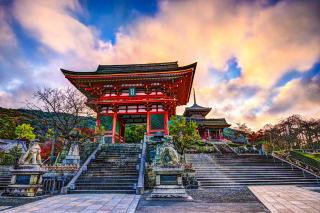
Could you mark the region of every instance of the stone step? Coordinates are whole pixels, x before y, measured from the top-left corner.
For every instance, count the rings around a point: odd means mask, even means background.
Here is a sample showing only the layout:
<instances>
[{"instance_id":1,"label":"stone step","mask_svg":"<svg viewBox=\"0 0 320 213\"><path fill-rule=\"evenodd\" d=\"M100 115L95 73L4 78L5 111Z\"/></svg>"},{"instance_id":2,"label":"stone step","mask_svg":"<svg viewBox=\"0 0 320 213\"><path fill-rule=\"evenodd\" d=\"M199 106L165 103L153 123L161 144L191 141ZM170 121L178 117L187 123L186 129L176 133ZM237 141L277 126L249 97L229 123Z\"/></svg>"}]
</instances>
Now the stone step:
<instances>
[{"instance_id":1,"label":"stone step","mask_svg":"<svg viewBox=\"0 0 320 213\"><path fill-rule=\"evenodd\" d=\"M98 178L94 179L92 178L90 179L81 179L76 181L76 183L81 184L102 183L100 184L105 183L117 183L121 184L125 183L134 182L134 183L138 181L138 179L137 178L133 179L123 179L111 178L107 179L103 178Z\"/></svg>"},{"instance_id":2,"label":"stone step","mask_svg":"<svg viewBox=\"0 0 320 213\"><path fill-rule=\"evenodd\" d=\"M199 176L198 175L197 180L209 179L226 178L232 179L235 178L249 178L247 179L254 178L258 179L263 178L287 178L285 177L289 178L304 177L303 175L291 175L293 174L285 175L280 174L274 175L276 174L268 175L233 175L219 174L221 175L217 175ZM305 178L315 178L312 176L307 176L306 174Z\"/></svg>"},{"instance_id":3,"label":"stone step","mask_svg":"<svg viewBox=\"0 0 320 213\"><path fill-rule=\"evenodd\" d=\"M89 179L93 181L96 179L94 178L101 180L108 181L110 179L125 180L138 179L137 176L138 175L124 175L116 176L118 175L108 174L110 175L105 175L98 177L92 178L94 177L87 177L86 175L82 176L79 177L78 180L86 179L87 180Z\"/></svg>"},{"instance_id":4,"label":"stone step","mask_svg":"<svg viewBox=\"0 0 320 213\"><path fill-rule=\"evenodd\" d=\"M77 185L78 187L83 186L90 186L90 187L94 186L101 187L99 186L108 187L118 187L116 186L123 187L132 187L134 183L136 183L135 181L131 181L131 182L120 183L116 183L100 182L95 182L85 183L77 182Z\"/></svg>"},{"instance_id":5,"label":"stone step","mask_svg":"<svg viewBox=\"0 0 320 213\"><path fill-rule=\"evenodd\" d=\"M138 156L140 153L141 152L131 153L126 153L128 152L120 153L111 152L109 153L98 153L98 156L107 157L119 157L121 156L134 157Z\"/></svg>"},{"instance_id":6,"label":"stone step","mask_svg":"<svg viewBox=\"0 0 320 213\"><path fill-rule=\"evenodd\" d=\"M119 194L135 194L136 192L136 190L71 190L67 193L74 194L108 194L112 193Z\"/></svg>"},{"instance_id":7,"label":"stone step","mask_svg":"<svg viewBox=\"0 0 320 213\"><path fill-rule=\"evenodd\" d=\"M129 167L127 168L123 166L119 166L121 167L106 167L102 168L98 167L88 167L88 171L97 171L97 172L101 171L116 172L120 171L125 169L125 171L134 171L136 170L136 166L132 167Z\"/></svg>"},{"instance_id":8,"label":"stone step","mask_svg":"<svg viewBox=\"0 0 320 213\"><path fill-rule=\"evenodd\" d=\"M134 175L138 174L138 170L134 170L122 171L112 170L114 171L108 170L89 170L84 173L89 174L98 174L96 175L101 174L99 175L107 174L118 175L116 174L121 175Z\"/></svg>"},{"instance_id":9,"label":"stone step","mask_svg":"<svg viewBox=\"0 0 320 213\"><path fill-rule=\"evenodd\" d=\"M121 169L125 168L128 169L132 169L137 168L135 167L139 164L135 164L131 165L126 165L128 166L122 165L89 165L88 168L93 169Z\"/></svg>"},{"instance_id":10,"label":"stone step","mask_svg":"<svg viewBox=\"0 0 320 213\"><path fill-rule=\"evenodd\" d=\"M197 181L201 184L199 185L213 185L219 183L245 183L249 184L259 182L263 182L267 183L272 182L276 182L280 184L280 183L287 182L298 182L296 181L306 182L317 183L317 180L315 179L294 178L290 179L280 179L278 178L270 179L264 178L266 179L231 179L225 178L227 179L223 179L219 178L221 179L215 179L207 180L209 179L203 180L199 180Z\"/></svg>"},{"instance_id":11,"label":"stone step","mask_svg":"<svg viewBox=\"0 0 320 213\"><path fill-rule=\"evenodd\" d=\"M235 173L242 174L246 174L246 173L250 174L254 173L259 174L267 173L265 174L280 173L292 173L301 174L302 172L303 171L296 170L292 170L286 169L288 170L264 170L266 171L262 170L220 170L202 171L196 171L197 174L217 174L224 173L229 174Z\"/></svg>"},{"instance_id":12,"label":"stone step","mask_svg":"<svg viewBox=\"0 0 320 213\"><path fill-rule=\"evenodd\" d=\"M133 163L138 163L138 162L137 158L133 159L122 159L106 158L98 158L94 160L93 159L92 163L99 164L106 164L111 163L109 164L122 163L130 163L135 164Z\"/></svg>"},{"instance_id":13,"label":"stone step","mask_svg":"<svg viewBox=\"0 0 320 213\"><path fill-rule=\"evenodd\" d=\"M134 175L138 173L138 171L136 170L126 171L128 170L116 170L110 171L106 170L102 171L88 170L83 174L93 174L91 173L100 174L108 174L117 175L115 174L124 175Z\"/></svg>"},{"instance_id":14,"label":"stone step","mask_svg":"<svg viewBox=\"0 0 320 213\"><path fill-rule=\"evenodd\" d=\"M207 183L211 182L214 183L223 181L234 182L253 182L268 181L272 182L273 181L279 181L277 182L284 181L292 181L296 180L307 181L318 181L314 178L308 178L298 177L290 178L282 177L272 178L272 179L265 177L267 178L261 178L257 179L251 178L231 178L225 177L227 178L221 178L209 179L203 178L205 179L200 178L196 179L202 183L206 182Z\"/></svg>"},{"instance_id":15,"label":"stone step","mask_svg":"<svg viewBox=\"0 0 320 213\"><path fill-rule=\"evenodd\" d=\"M129 185L131 186L121 185L97 185L99 186L90 185L82 186L76 185L76 190L134 190L134 184Z\"/></svg>"},{"instance_id":16,"label":"stone step","mask_svg":"<svg viewBox=\"0 0 320 213\"><path fill-rule=\"evenodd\" d=\"M99 151L102 152L122 152L133 153L141 151L139 150L141 149L133 148L121 148L123 149L119 148L103 148Z\"/></svg>"},{"instance_id":17,"label":"stone step","mask_svg":"<svg viewBox=\"0 0 320 213\"><path fill-rule=\"evenodd\" d=\"M4 176L0 177L0 181L3 180L10 180L11 178L11 176L2 177Z\"/></svg>"},{"instance_id":18,"label":"stone step","mask_svg":"<svg viewBox=\"0 0 320 213\"><path fill-rule=\"evenodd\" d=\"M231 167L220 165L219 166L213 167L207 167L203 168L195 167L195 169L202 170L235 170L247 170L249 169L254 170L258 170L275 169L276 171L276 169L280 170L283 169L298 170L297 168L284 166L285 167L271 166L263 166L259 167L243 166L237 166Z\"/></svg>"},{"instance_id":19,"label":"stone step","mask_svg":"<svg viewBox=\"0 0 320 213\"><path fill-rule=\"evenodd\" d=\"M214 167L196 167L194 168L200 171L203 170L233 170L231 169L238 170L242 170L240 169L249 170L247 169L256 170L263 170L267 169L280 170L285 169L296 170L300 170L298 169L289 167L271 166L218 166Z\"/></svg>"},{"instance_id":20,"label":"stone step","mask_svg":"<svg viewBox=\"0 0 320 213\"><path fill-rule=\"evenodd\" d=\"M84 174L83 177L88 179L89 178L107 178L117 176L123 176L121 177L131 176L133 175L138 176L138 173L134 174L133 173L127 174L113 174L109 173L101 174L89 173L91 174Z\"/></svg>"},{"instance_id":21,"label":"stone step","mask_svg":"<svg viewBox=\"0 0 320 213\"><path fill-rule=\"evenodd\" d=\"M301 186L306 187L306 186L310 187L317 186L317 183L303 182L280 182L282 183L276 182L257 182L255 183L223 183L211 185L201 185L201 188L208 188L225 187L235 187L239 186L240 187L245 186L262 185L290 185Z\"/></svg>"},{"instance_id":22,"label":"stone step","mask_svg":"<svg viewBox=\"0 0 320 213\"><path fill-rule=\"evenodd\" d=\"M94 165L89 165L88 168L97 169L103 168L104 169L110 169L114 168L115 169L119 168L121 169L126 168L131 169L129 168L134 168L139 164L134 164L126 166L127 165L121 164L103 164L105 165L101 164L96 164Z\"/></svg>"}]
</instances>

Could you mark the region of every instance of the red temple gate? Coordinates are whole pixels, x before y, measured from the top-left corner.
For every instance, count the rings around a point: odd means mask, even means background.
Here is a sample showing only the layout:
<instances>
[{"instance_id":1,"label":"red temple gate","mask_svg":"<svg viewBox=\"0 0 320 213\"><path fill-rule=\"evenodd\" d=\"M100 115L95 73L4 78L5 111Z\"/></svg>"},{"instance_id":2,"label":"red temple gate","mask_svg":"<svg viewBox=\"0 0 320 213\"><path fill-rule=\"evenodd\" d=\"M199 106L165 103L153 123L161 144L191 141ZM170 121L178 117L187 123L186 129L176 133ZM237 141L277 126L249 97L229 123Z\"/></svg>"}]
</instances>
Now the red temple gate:
<instances>
[{"instance_id":1,"label":"red temple gate","mask_svg":"<svg viewBox=\"0 0 320 213\"><path fill-rule=\"evenodd\" d=\"M170 116L175 115L177 106L188 104L194 75L196 67L196 63L181 67L178 66L177 62L169 62L167 63L137 64L125 65L99 65L96 71L92 72L78 72L61 69L66 78L87 97L87 103L97 114L97 127L104 125L107 142L118 143L124 142L124 133L126 124L147 123L147 135L151 135L157 132L162 132L166 135L169 135L168 124Z\"/></svg>"}]
</instances>

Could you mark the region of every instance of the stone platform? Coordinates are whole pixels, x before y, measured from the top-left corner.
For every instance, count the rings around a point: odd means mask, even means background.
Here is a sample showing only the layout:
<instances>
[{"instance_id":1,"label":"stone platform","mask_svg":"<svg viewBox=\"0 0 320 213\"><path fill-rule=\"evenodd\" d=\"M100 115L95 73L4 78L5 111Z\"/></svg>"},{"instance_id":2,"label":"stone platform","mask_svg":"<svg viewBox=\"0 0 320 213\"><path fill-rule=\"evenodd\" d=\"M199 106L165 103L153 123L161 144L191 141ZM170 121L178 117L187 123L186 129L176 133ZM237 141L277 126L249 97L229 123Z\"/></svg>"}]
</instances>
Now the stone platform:
<instances>
[{"instance_id":1,"label":"stone platform","mask_svg":"<svg viewBox=\"0 0 320 213\"><path fill-rule=\"evenodd\" d=\"M250 186L249 188L255 195L270 211L275 213L282 212L288 212L301 213L305 212L312 213L316 213L320 212L320 193L314 192L300 187L292 186Z\"/></svg>"},{"instance_id":2,"label":"stone platform","mask_svg":"<svg viewBox=\"0 0 320 213\"><path fill-rule=\"evenodd\" d=\"M66 195L60 195L37 201L24 205L14 208L3 211L8 213L21 212L27 213L32 212L42 213L75 212L103 212L126 213L134 213L140 198L140 195L118 194L70 194Z\"/></svg>"}]
</instances>

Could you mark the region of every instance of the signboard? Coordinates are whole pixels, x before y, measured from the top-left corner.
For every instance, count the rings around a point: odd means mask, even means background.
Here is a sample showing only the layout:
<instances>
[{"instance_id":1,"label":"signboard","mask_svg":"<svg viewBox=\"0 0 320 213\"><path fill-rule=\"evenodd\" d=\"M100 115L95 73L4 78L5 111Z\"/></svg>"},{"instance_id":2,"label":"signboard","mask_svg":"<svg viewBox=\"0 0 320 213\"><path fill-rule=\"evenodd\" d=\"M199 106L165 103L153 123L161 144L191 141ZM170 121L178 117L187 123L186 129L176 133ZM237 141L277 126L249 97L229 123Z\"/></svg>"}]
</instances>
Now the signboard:
<instances>
[{"instance_id":1,"label":"signboard","mask_svg":"<svg viewBox=\"0 0 320 213\"><path fill-rule=\"evenodd\" d=\"M129 88L129 96L136 96L136 88Z\"/></svg>"}]
</instances>

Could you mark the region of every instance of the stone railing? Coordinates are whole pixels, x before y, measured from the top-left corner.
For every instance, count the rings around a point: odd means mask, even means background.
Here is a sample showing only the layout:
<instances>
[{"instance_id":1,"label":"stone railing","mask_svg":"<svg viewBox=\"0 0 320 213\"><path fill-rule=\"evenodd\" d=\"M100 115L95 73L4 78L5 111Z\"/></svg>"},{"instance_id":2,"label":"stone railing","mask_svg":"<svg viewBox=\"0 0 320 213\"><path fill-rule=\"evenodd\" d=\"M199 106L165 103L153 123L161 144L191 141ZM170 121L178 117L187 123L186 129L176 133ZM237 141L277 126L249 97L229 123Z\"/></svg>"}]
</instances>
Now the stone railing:
<instances>
[{"instance_id":1,"label":"stone railing","mask_svg":"<svg viewBox=\"0 0 320 213\"><path fill-rule=\"evenodd\" d=\"M59 175L53 175L51 176L45 176L44 175L42 184L43 186L43 190L44 194L54 194L59 193L62 187L65 187L68 182L72 177L73 176Z\"/></svg>"},{"instance_id":2,"label":"stone railing","mask_svg":"<svg viewBox=\"0 0 320 213\"><path fill-rule=\"evenodd\" d=\"M145 170L146 154L146 136L142 142L142 149L140 162L139 169L139 175L138 184L136 190L136 194L143 194L144 192L144 180Z\"/></svg>"},{"instance_id":3,"label":"stone railing","mask_svg":"<svg viewBox=\"0 0 320 213\"><path fill-rule=\"evenodd\" d=\"M61 193L64 194L70 189L74 189L75 187L75 183L76 181L84 171L86 171L88 166L91 161L91 160L95 159L97 152L101 149L101 145L100 143L97 147L91 154L83 164L77 172L73 177L71 181L69 182L67 186L61 188Z\"/></svg>"},{"instance_id":4,"label":"stone railing","mask_svg":"<svg viewBox=\"0 0 320 213\"><path fill-rule=\"evenodd\" d=\"M75 165L69 164L71 165L44 165L40 166L46 171L49 172L73 172L78 171L79 167L79 165L73 164Z\"/></svg>"},{"instance_id":5,"label":"stone railing","mask_svg":"<svg viewBox=\"0 0 320 213\"><path fill-rule=\"evenodd\" d=\"M276 159L282 162L286 163L290 165L292 169L295 168L299 169L303 173L304 177L306 172L307 173L315 177L316 178L318 183L320 183L320 176L310 171L295 164L291 162L286 160L279 156L274 153L272 153L271 155L275 161L275 159Z\"/></svg>"},{"instance_id":6,"label":"stone railing","mask_svg":"<svg viewBox=\"0 0 320 213\"><path fill-rule=\"evenodd\" d=\"M298 159L291 155L292 154L288 151L284 152L280 152L282 153L277 152L273 152L271 155L282 159L300 168L300 167L318 176L320 176L320 169L319 167L315 167L311 165L307 164L304 162Z\"/></svg>"}]
</instances>

